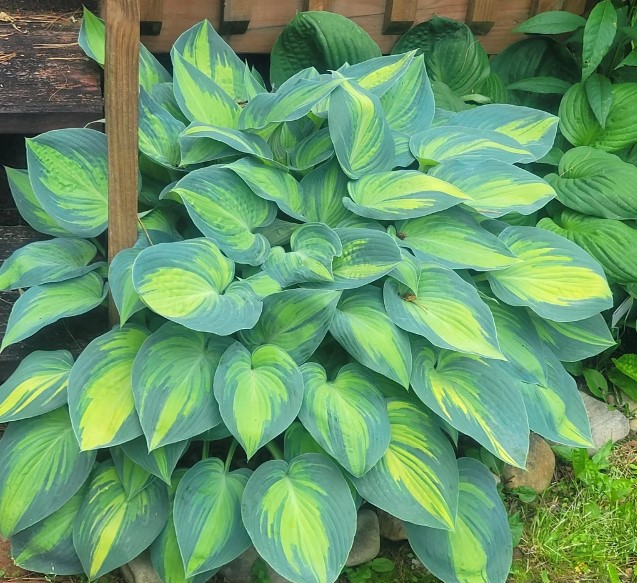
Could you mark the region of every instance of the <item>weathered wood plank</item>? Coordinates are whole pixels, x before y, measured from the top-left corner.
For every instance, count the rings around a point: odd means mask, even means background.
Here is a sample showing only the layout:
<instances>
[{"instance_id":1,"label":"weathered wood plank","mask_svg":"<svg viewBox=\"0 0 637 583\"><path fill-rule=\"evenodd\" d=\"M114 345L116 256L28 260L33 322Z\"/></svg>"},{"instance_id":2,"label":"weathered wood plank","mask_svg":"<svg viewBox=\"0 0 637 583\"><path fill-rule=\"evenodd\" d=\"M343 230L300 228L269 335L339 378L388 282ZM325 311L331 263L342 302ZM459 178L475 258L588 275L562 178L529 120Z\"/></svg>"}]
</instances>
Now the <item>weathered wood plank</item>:
<instances>
[{"instance_id":1,"label":"weathered wood plank","mask_svg":"<svg viewBox=\"0 0 637 583\"><path fill-rule=\"evenodd\" d=\"M334 0L306 0L304 6L304 11L333 11L334 5Z\"/></svg>"},{"instance_id":2,"label":"weathered wood plank","mask_svg":"<svg viewBox=\"0 0 637 583\"><path fill-rule=\"evenodd\" d=\"M466 14L465 21L475 35L487 35L495 23L496 0L469 0Z\"/></svg>"},{"instance_id":3,"label":"weathered wood plank","mask_svg":"<svg viewBox=\"0 0 637 583\"><path fill-rule=\"evenodd\" d=\"M23 134L36 133L62 127L79 127L102 116L102 104L99 67L86 57L77 44L82 0L41 0L5 0L1 7L5 15L0 22L0 81L2 93L0 100L0 134Z\"/></svg>"},{"instance_id":4,"label":"weathered wood plank","mask_svg":"<svg viewBox=\"0 0 637 583\"><path fill-rule=\"evenodd\" d=\"M224 0L222 3L221 12L220 33L225 35L242 34L246 32L250 23L251 9L251 0Z\"/></svg>"},{"instance_id":5,"label":"weathered wood plank","mask_svg":"<svg viewBox=\"0 0 637 583\"><path fill-rule=\"evenodd\" d=\"M142 34L147 35L156 35L160 34L163 20L163 10L164 0L139 0L140 4L140 29Z\"/></svg>"},{"instance_id":6,"label":"weathered wood plank","mask_svg":"<svg viewBox=\"0 0 637 583\"><path fill-rule=\"evenodd\" d=\"M532 0L531 5L530 12L530 16L549 11L562 10L564 5L564 0Z\"/></svg>"},{"instance_id":7,"label":"weathered wood plank","mask_svg":"<svg viewBox=\"0 0 637 583\"><path fill-rule=\"evenodd\" d=\"M563 9L574 13L580 15L584 13L586 9L587 5L587 0L564 0Z\"/></svg>"},{"instance_id":8,"label":"weathered wood plank","mask_svg":"<svg viewBox=\"0 0 637 583\"><path fill-rule=\"evenodd\" d=\"M416 17L416 12L418 4L418 0L387 0L384 16L383 27L383 34L402 34L412 26Z\"/></svg>"},{"instance_id":9,"label":"weathered wood plank","mask_svg":"<svg viewBox=\"0 0 637 583\"><path fill-rule=\"evenodd\" d=\"M109 205L108 254L109 262L120 250L133 246L137 235L137 197L138 175L137 155L138 149L138 75L139 59L138 48L140 35L139 24L139 0L104 0L104 13L106 25L105 91L105 114L108 145L108 189ZM110 317L113 324L119 319L113 302L111 302Z\"/></svg>"}]
</instances>

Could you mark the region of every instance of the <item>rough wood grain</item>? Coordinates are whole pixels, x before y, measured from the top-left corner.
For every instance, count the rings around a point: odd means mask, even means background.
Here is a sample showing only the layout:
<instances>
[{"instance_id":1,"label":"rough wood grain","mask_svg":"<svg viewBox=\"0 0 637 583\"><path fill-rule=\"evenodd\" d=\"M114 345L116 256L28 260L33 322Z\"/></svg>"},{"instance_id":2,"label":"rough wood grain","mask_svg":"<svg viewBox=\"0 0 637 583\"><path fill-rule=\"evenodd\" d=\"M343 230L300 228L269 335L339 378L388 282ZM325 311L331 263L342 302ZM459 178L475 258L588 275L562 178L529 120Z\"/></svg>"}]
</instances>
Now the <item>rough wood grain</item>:
<instances>
[{"instance_id":1,"label":"rough wood grain","mask_svg":"<svg viewBox=\"0 0 637 583\"><path fill-rule=\"evenodd\" d=\"M383 27L383 34L402 34L412 26L416 17L416 11L418 4L418 0L387 0L384 16Z\"/></svg>"},{"instance_id":2,"label":"rough wood grain","mask_svg":"<svg viewBox=\"0 0 637 583\"><path fill-rule=\"evenodd\" d=\"M531 5L530 12L530 16L531 16L548 11L562 10L564 5L564 0L532 0Z\"/></svg>"},{"instance_id":3,"label":"rough wood grain","mask_svg":"<svg viewBox=\"0 0 637 583\"><path fill-rule=\"evenodd\" d=\"M221 10L220 34L242 34L246 32L250 23L251 5L251 0L223 0Z\"/></svg>"},{"instance_id":4,"label":"rough wood grain","mask_svg":"<svg viewBox=\"0 0 637 583\"><path fill-rule=\"evenodd\" d=\"M333 11L334 4L334 0L305 0L304 7L304 11Z\"/></svg>"},{"instance_id":5,"label":"rough wood grain","mask_svg":"<svg viewBox=\"0 0 637 583\"><path fill-rule=\"evenodd\" d=\"M495 23L496 13L496 8L497 0L469 0L466 14L465 21L475 35L487 35Z\"/></svg>"},{"instance_id":6,"label":"rough wood grain","mask_svg":"<svg viewBox=\"0 0 637 583\"><path fill-rule=\"evenodd\" d=\"M105 0L103 5L106 25L105 90L105 114L108 145L108 184L109 208L108 257L109 261L121 250L134 244L137 233L137 197L138 175L137 157L138 147L138 68L139 64L138 47L140 34L139 27L139 0ZM110 314L112 322L119 320L112 301Z\"/></svg>"},{"instance_id":7,"label":"rough wood grain","mask_svg":"<svg viewBox=\"0 0 637 583\"><path fill-rule=\"evenodd\" d=\"M580 15L584 13L586 9L587 5L587 0L564 0L563 9L574 13Z\"/></svg>"},{"instance_id":8,"label":"rough wood grain","mask_svg":"<svg viewBox=\"0 0 637 583\"><path fill-rule=\"evenodd\" d=\"M147 35L160 35L163 18L163 10L164 0L139 0L140 6L140 29L142 34Z\"/></svg>"},{"instance_id":9,"label":"rough wood grain","mask_svg":"<svg viewBox=\"0 0 637 583\"><path fill-rule=\"evenodd\" d=\"M0 3L0 9L6 14L0 22L0 134L32 134L63 127L80 127L102 116L102 101L100 85L100 68L86 57L77 44L77 39L80 23L82 0L41 0L6 0Z\"/></svg>"}]
</instances>

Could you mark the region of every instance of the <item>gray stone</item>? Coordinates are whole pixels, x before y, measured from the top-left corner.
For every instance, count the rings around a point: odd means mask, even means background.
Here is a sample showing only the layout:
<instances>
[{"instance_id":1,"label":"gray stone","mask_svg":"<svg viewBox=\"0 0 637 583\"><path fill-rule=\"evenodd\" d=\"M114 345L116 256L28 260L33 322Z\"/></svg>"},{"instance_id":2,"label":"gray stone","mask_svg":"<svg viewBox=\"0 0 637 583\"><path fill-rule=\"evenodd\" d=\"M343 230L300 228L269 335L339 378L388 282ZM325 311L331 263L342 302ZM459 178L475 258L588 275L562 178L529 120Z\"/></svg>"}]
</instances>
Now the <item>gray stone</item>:
<instances>
[{"instance_id":1,"label":"gray stone","mask_svg":"<svg viewBox=\"0 0 637 583\"><path fill-rule=\"evenodd\" d=\"M379 528L380 534L382 537L392 541L401 541L407 539L407 535L403 521L384 511L379 509L378 512Z\"/></svg>"},{"instance_id":2,"label":"gray stone","mask_svg":"<svg viewBox=\"0 0 637 583\"><path fill-rule=\"evenodd\" d=\"M353 567L370 561L376 557L380 551L380 541L379 522L377 514L372 509L363 509L358 512L357 527L353 545L346 563L346 567Z\"/></svg>"},{"instance_id":3,"label":"gray stone","mask_svg":"<svg viewBox=\"0 0 637 583\"><path fill-rule=\"evenodd\" d=\"M154 569L151 563L149 551L146 551L136 558L120 568L120 572L126 583L161 583L161 581Z\"/></svg>"},{"instance_id":4,"label":"gray stone","mask_svg":"<svg viewBox=\"0 0 637 583\"><path fill-rule=\"evenodd\" d=\"M254 563L259 557L258 553L254 547L250 547L238 557L223 567L219 573L223 578L226 583L250 583L252 567Z\"/></svg>"},{"instance_id":5,"label":"gray stone","mask_svg":"<svg viewBox=\"0 0 637 583\"><path fill-rule=\"evenodd\" d=\"M549 445L540 437L531 433L526 469L517 468L506 464L502 473L502 478L507 488L512 489L523 487L530 488L539 494L548 488L552 481L555 469L555 456Z\"/></svg>"},{"instance_id":6,"label":"gray stone","mask_svg":"<svg viewBox=\"0 0 637 583\"><path fill-rule=\"evenodd\" d=\"M583 400L589 417L594 445L594 448L589 448L589 455L597 452L603 445L609 441L616 442L627 436L630 430L630 422L621 411L614 409L609 409L607 404L594 398L586 393L580 391Z\"/></svg>"}]
</instances>

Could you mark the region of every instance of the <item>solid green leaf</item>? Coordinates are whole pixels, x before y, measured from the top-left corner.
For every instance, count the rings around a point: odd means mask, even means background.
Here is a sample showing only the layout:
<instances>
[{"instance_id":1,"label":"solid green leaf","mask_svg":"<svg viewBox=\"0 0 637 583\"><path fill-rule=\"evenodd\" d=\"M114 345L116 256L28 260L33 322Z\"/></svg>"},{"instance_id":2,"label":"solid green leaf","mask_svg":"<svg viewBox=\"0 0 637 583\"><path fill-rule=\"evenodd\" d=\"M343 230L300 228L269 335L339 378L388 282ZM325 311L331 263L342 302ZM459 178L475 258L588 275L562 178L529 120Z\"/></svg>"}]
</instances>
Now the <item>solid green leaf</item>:
<instances>
[{"instance_id":1,"label":"solid green leaf","mask_svg":"<svg viewBox=\"0 0 637 583\"><path fill-rule=\"evenodd\" d=\"M395 279L389 277L384 285L384 301L387 312L396 325L407 331L424 337L436 346L489 358L503 359L497 340L493 316L473 285L464 280L452 270L433 264L421 264L418 276L418 287L414 290Z\"/></svg>"},{"instance_id":2,"label":"solid green leaf","mask_svg":"<svg viewBox=\"0 0 637 583\"><path fill-rule=\"evenodd\" d=\"M31 526L50 515L63 505L79 490L91 471L95 458L95 452L81 452L73 432L67 409L63 407L34 418L13 422L8 426L0 443L0 536L5 539Z\"/></svg>"},{"instance_id":3,"label":"solid green leaf","mask_svg":"<svg viewBox=\"0 0 637 583\"><path fill-rule=\"evenodd\" d=\"M385 310L381 289L370 285L344 292L338 304L330 328L330 333L344 349L365 366L397 382L408 388L411 368L411 351L408 335L394 324Z\"/></svg>"},{"instance_id":4,"label":"solid green leaf","mask_svg":"<svg viewBox=\"0 0 637 583\"><path fill-rule=\"evenodd\" d=\"M207 237L213 240L231 259L256 266L264 261L269 251L268 242L263 236L255 233L256 228L266 226L274 220L276 212L276 206L256 195L236 173L227 168L212 166L191 172L159 197L177 196L181 199L196 227Z\"/></svg>"},{"instance_id":5,"label":"solid green leaf","mask_svg":"<svg viewBox=\"0 0 637 583\"><path fill-rule=\"evenodd\" d=\"M348 185L349 198L342 199L347 209L361 216L380 220L405 219L432 214L466 201L469 197L455 186L438 178L417 171L403 170L367 174L359 180L351 181Z\"/></svg>"},{"instance_id":6,"label":"solid green leaf","mask_svg":"<svg viewBox=\"0 0 637 583\"><path fill-rule=\"evenodd\" d=\"M528 449L529 429L524 403L516 382L512 379L506 363L477 356L444 350L437 353L423 340L414 344L414 366L411 379L412 385L417 395L429 408L462 433L468 435L505 462L518 467L524 467Z\"/></svg>"},{"instance_id":7,"label":"solid green leaf","mask_svg":"<svg viewBox=\"0 0 637 583\"><path fill-rule=\"evenodd\" d=\"M524 91L540 94L550 94L563 95L571 87L571 83L560 78L547 76L540 76L517 80L507 86L507 90Z\"/></svg>"},{"instance_id":8,"label":"solid green leaf","mask_svg":"<svg viewBox=\"0 0 637 583\"><path fill-rule=\"evenodd\" d=\"M582 81L585 81L597 68L611 47L617 31L617 13L611 0L603 0L594 6L589 15L584 30L583 41L582 64Z\"/></svg>"},{"instance_id":9,"label":"solid green leaf","mask_svg":"<svg viewBox=\"0 0 637 583\"><path fill-rule=\"evenodd\" d=\"M418 24L407 31L394 46L392 54L401 53L416 49L423 54L428 73L432 80L445 83L455 94L464 95L472 92L489 74L489 58L481 44L477 42L469 27L462 22L448 18L435 16L427 21Z\"/></svg>"},{"instance_id":10,"label":"solid green leaf","mask_svg":"<svg viewBox=\"0 0 637 583\"><path fill-rule=\"evenodd\" d=\"M277 39L271 52L270 80L274 87L278 87L293 75L305 68L313 66L323 73L337 69L347 63L352 65L381 55L380 49L367 32L351 20L340 14L323 11L303 11L296 14L283 30Z\"/></svg>"},{"instance_id":11,"label":"solid green leaf","mask_svg":"<svg viewBox=\"0 0 637 583\"><path fill-rule=\"evenodd\" d=\"M346 81L331 94L328 117L330 134L338 160L344 172L351 178L359 178L369 173L390 170L394 165L394 143L390 127L383 113L381 104L378 97L353 82Z\"/></svg>"},{"instance_id":12,"label":"solid green leaf","mask_svg":"<svg viewBox=\"0 0 637 583\"><path fill-rule=\"evenodd\" d=\"M395 398L387 400L391 437L388 449L378 463L362 477L352 479L355 487L364 499L396 517L415 524L429 525L439 529L452 529L455 520L458 491L458 475L455 456L451 443L438 424L434 415L426 409L405 400Z\"/></svg>"},{"instance_id":13,"label":"solid green leaf","mask_svg":"<svg viewBox=\"0 0 637 583\"><path fill-rule=\"evenodd\" d=\"M587 98L589 105L601 127L605 128L606 122L612 103L612 84L608 78L598 74L594 73L586 80L584 85Z\"/></svg>"},{"instance_id":14,"label":"solid green leaf","mask_svg":"<svg viewBox=\"0 0 637 583\"><path fill-rule=\"evenodd\" d=\"M249 459L264 445L283 432L297 416L302 403L304 382L300 370L292 358L284 349L272 344L262 345L251 352L239 342L235 342L223 353L214 377L214 391L224 423L243 447Z\"/></svg>"},{"instance_id":15,"label":"solid green leaf","mask_svg":"<svg viewBox=\"0 0 637 583\"><path fill-rule=\"evenodd\" d=\"M225 336L242 329L251 328L257 321L261 312L261 303L248 286L232 282L234 275L234 263L223 255L218 248L210 239L199 238L171 243L161 243L144 249L133 264L133 280L135 289L143 301L155 312L166 318L191 329Z\"/></svg>"},{"instance_id":16,"label":"solid green leaf","mask_svg":"<svg viewBox=\"0 0 637 583\"><path fill-rule=\"evenodd\" d=\"M132 270L134 262L142 250L138 248L128 248L120 251L111 261L109 265L109 288L119 315L120 325L124 325L135 313L145 308L145 304L141 300L133 286Z\"/></svg>"},{"instance_id":17,"label":"solid green leaf","mask_svg":"<svg viewBox=\"0 0 637 583\"><path fill-rule=\"evenodd\" d=\"M236 558L250 546L250 539L241 519L241 502L245 487L252 472L247 469L241 469L230 472L218 458L210 458L199 462L187 471L179 483L175 496L174 507L174 521L177 540L183 560L186 576L189 577L221 567Z\"/></svg>"},{"instance_id":18,"label":"solid green leaf","mask_svg":"<svg viewBox=\"0 0 637 583\"><path fill-rule=\"evenodd\" d=\"M240 339L250 351L264 344L273 344L282 348L299 364L305 362L315 351L326 335L333 319L341 292L328 290L304 289L300 288L288 290L266 297L263 302L263 312L256 325L251 329L240 332Z\"/></svg>"},{"instance_id":19,"label":"solid green leaf","mask_svg":"<svg viewBox=\"0 0 637 583\"><path fill-rule=\"evenodd\" d=\"M353 476L361 477L373 467L386 452L390 441L390 427L383 394L375 387L373 377L368 374L365 368L358 364L349 364L341 368L333 380L328 380L326 373L322 366L316 363L307 363L302 366L303 377L305 382L305 392L299 418L312 437Z\"/></svg>"},{"instance_id":20,"label":"solid green leaf","mask_svg":"<svg viewBox=\"0 0 637 583\"><path fill-rule=\"evenodd\" d=\"M441 163L430 170L428 175L436 177L455 186L469 197L463 204L490 218L497 218L512 212L528 215L545 206L547 202L555 196L555 192L549 184L535 175L519 167L496 160L486 160L478 162L451 159Z\"/></svg>"},{"instance_id":21,"label":"solid green leaf","mask_svg":"<svg viewBox=\"0 0 637 583\"><path fill-rule=\"evenodd\" d=\"M13 305L8 321L0 350L31 336L46 326L62 318L83 314L100 305L104 299L107 291L104 286L102 278L95 273L91 272L76 278L54 283L48 283L32 287L21 295Z\"/></svg>"},{"instance_id":22,"label":"solid green leaf","mask_svg":"<svg viewBox=\"0 0 637 583\"><path fill-rule=\"evenodd\" d=\"M79 45L88 56L99 64L104 66L105 58L105 27L104 22L84 6L78 41Z\"/></svg>"},{"instance_id":23,"label":"solid green leaf","mask_svg":"<svg viewBox=\"0 0 637 583\"><path fill-rule=\"evenodd\" d=\"M168 508L168 497L166 485L155 479L143 490L129 500L115 468L112 462L103 462L96 470L91 479L89 490L80 508L74 527L73 538L75 547L84 569L90 580L94 580L106 573L115 569L130 561L146 549L159 534L166 523Z\"/></svg>"},{"instance_id":24,"label":"solid green leaf","mask_svg":"<svg viewBox=\"0 0 637 583\"><path fill-rule=\"evenodd\" d=\"M150 335L148 331L136 325L129 324L120 328L116 328L98 337L87 346L79 357L71 370L68 389L69 408L74 431L83 451L121 444L142 434L134 403L131 379L131 373L135 357L143 342Z\"/></svg>"},{"instance_id":25,"label":"solid green leaf","mask_svg":"<svg viewBox=\"0 0 637 583\"><path fill-rule=\"evenodd\" d=\"M99 235L106 229L108 212L107 195L107 164L106 135L93 129L70 129L53 130L27 140L27 158L30 181L36 197L44 210L62 227L75 235L82 237L93 237Z\"/></svg>"},{"instance_id":26,"label":"solid green leaf","mask_svg":"<svg viewBox=\"0 0 637 583\"><path fill-rule=\"evenodd\" d=\"M214 375L222 355L231 343L230 339L201 333L169 321L148 337L137 354L132 371L132 385L137 411L150 451L169 444L182 441L204 432L221 422L219 409L211 390Z\"/></svg>"},{"instance_id":27,"label":"solid green leaf","mask_svg":"<svg viewBox=\"0 0 637 583\"><path fill-rule=\"evenodd\" d=\"M347 482L335 464L326 457L315 453L308 453L295 458L289 463L279 460L272 460L260 465L250 478L244 492L242 504L242 515L244 524L257 551L279 574L288 579L314 583L334 583L345 564L354 539L356 528L356 508Z\"/></svg>"},{"instance_id":28,"label":"solid green leaf","mask_svg":"<svg viewBox=\"0 0 637 583\"><path fill-rule=\"evenodd\" d=\"M406 524L408 538L412 549L428 570L447 583L503 583L507 580L512 561L512 539L506 510L499 496L494 479L490 471L478 461L470 458L461 458L458 462L459 476L458 516L453 530L444 532L430 527Z\"/></svg>"},{"instance_id":29,"label":"solid green leaf","mask_svg":"<svg viewBox=\"0 0 637 583\"><path fill-rule=\"evenodd\" d=\"M593 315L612 306L612 296L600 265L578 246L559 235L538 228L510 226L502 231L499 237L522 262L498 271L489 272L487 276L494 294L501 300L513 306L528 306L541 317L557 321L577 321Z\"/></svg>"},{"instance_id":30,"label":"solid green leaf","mask_svg":"<svg viewBox=\"0 0 637 583\"><path fill-rule=\"evenodd\" d=\"M621 160L618 156L590 147L582 146L570 150L561 158L557 172L546 176L546 180L556 191L558 200L567 207L584 214L609 219L637 219L637 200L635 199L633 186L637 180L637 167Z\"/></svg>"},{"instance_id":31,"label":"solid green leaf","mask_svg":"<svg viewBox=\"0 0 637 583\"><path fill-rule=\"evenodd\" d=\"M8 422L37 416L62 406L67 402L67 390L69 373L73 364L73 356L65 349L55 351L34 351L23 358L16 369L0 387L0 422Z\"/></svg>"},{"instance_id":32,"label":"solid green leaf","mask_svg":"<svg viewBox=\"0 0 637 583\"><path fill-rule=\"evenodd\" d=\"M556 10L550 10L536 15L530 18L515 28L513 32L531 34L540 34L545 35L572 32L586 25L586 19L578 15L568 11Z\"/></svg>"}]
</instances>

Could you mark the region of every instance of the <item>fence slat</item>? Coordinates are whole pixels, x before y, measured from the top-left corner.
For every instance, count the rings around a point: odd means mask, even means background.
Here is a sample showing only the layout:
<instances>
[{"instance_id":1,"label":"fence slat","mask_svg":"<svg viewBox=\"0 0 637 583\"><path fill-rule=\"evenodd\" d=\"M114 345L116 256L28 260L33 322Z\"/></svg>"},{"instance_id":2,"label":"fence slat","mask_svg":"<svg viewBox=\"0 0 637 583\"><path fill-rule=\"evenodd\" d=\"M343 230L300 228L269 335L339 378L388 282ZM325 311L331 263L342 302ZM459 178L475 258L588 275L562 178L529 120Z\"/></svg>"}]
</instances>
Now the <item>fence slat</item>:
<instances>
[{"instance_id":1,"label":"fence slat","mask_svg":"<svg viewBox=\"0 0 637 583\"><path fill-rule=\"evenodd\" d=\"M333 11L334 5L334 0L306 0L304 7L304 11Z\"/></svg>"},{"instance_id":2,"label":"fence slat","mask_svg":"<svg viewBox=\"0 0 637 583\"><path fill-rule=\"evenodd\" d=\"M387 0L384 16L383 28L382 30L383 34L402 34L412 26L416 18L416 12L418 4L418 0Z\"/></svg>"},{"instance_id":3,"label":"fence slat","mask_svg":"<svg viewBox=\"0 0 637 583\"><path fill-rule=\"evenodd\" d=\"M475 35L487 35L495 23L495 18L496 0L469 0L467 10L465 21Z\"/></svg>"},{"instance_id":4,"label":"fence slat","mask_svg":"<svg viewBox=\"0 0 637 583\"><path fill-rule=\"evenodd\" d=\"M251 0L222 0L221 5L220 34L244 34L247 30L250 22Z\"/></svg>"},{"instance_id":5,"label":"fence slat","mask_svg":"<svg viewBox=\"0 0 637 583\"><path fill-rule=\"evenodd\" d=\"M164 0L139 0L140 4L140 14L141 34L146 35L160 35L163 17Z\"/></svg>"},{"instance_id":6,"label":"fence slat","mask_svg":"<svg viewBox=\"0 0 637 583\"><path fill-rule=\"evenodd\" d=\"M533 16L542 12L558 10L562 10L564 4L564 0L532 0L529 12L529 16Z\"/></svg>"},{"instance_id":7,"label":"fence slat","mask_svg":"<svg viewBox=\"0 0 637 583\"><path fill-rule=\"evenodd\" d=\"M105 113L108 150L108 206L109 210L108 251L109 262L120 250L134 245L137 235L138 142L138 78L139 62L140 14L138 0L104 0L103 9L106 25L105 86ZM111 300L109 313L112 324L118 321L116 308Z\"/></svg>"}]
</instances>

